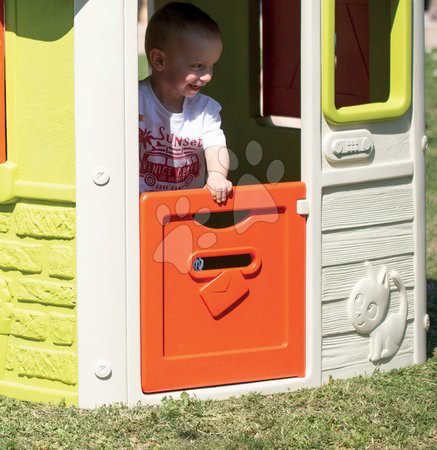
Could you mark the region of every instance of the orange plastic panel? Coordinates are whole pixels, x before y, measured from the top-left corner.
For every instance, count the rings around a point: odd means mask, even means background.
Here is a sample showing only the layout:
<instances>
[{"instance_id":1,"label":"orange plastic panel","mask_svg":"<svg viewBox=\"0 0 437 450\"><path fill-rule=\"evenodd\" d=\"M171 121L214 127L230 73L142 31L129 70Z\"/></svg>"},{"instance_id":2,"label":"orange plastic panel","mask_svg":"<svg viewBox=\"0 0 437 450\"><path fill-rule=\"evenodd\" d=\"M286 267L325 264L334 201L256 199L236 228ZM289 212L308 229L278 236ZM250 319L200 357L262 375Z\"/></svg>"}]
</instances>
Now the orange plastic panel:
<instances>
[{"instance_id":1,"label":"orange plastic panel","mask_svg":"<svg viewBox=\"0 0 437 450\"><path fill-rule=\"evenodd\" d=\"M140 202L141 230L141 350L142 390L146 393L288 377L303 377L305 372L304 281L305 218L296 214L296 201L305 197L304 183L281 183L276 185L243 186L236 188L226 205L220 206L213 202L209 193L204 190L198 190L142 194ZM209 228L200 223L197 212L247 212L241 221L225 228ZM196 271L193 267L197 257L203 259L244 254L248 265L241 267L219 267Z\"/></svg>"},{"instance_id":2,"label":"orange plastic panel","mask_svg":"<svg viewBox=\"0 0 437 450\"><path fill-rule=\"evenodd\" d=\"M4 0L0 0L0 163L6 162L6 131L5 108L5 42L4 11Z\"/></svg>"}]
</instances>

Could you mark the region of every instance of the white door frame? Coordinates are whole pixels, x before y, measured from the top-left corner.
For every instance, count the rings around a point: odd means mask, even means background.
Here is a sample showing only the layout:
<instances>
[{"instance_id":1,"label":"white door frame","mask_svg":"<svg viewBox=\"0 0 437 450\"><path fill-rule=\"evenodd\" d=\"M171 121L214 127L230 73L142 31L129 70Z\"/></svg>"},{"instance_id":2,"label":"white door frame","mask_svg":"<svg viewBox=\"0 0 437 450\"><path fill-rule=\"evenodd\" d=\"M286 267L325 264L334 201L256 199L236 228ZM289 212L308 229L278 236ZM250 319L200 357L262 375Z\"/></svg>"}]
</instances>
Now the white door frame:
<instances>
[{"instance_id":1,"label":"white door frame","mask_svg":"<svg viewBox=\"0 0 437 450\"><path fill-rule=\"evenodd\" d=\"M77 236L79 391L79 406L87 407L119 402L133 405L140 401L146 403L156 403L169 393L145 395L141 390L140 358L139 243L138 179L137 66L137 0L75 0L75 75L77 186ZM302 77L302 155L302 180L306 185L310 212L307 224L306 269L306 377L189 390L199 398L222 398L255 391L267 393L279 392L321 385L321 243L320 239L321 219L321 194L320 139L321 133L320 76L320 0L304 0L302 4ZM109 177L109 182L102 185L101 177Z\"/></svg>"}]
</instances>

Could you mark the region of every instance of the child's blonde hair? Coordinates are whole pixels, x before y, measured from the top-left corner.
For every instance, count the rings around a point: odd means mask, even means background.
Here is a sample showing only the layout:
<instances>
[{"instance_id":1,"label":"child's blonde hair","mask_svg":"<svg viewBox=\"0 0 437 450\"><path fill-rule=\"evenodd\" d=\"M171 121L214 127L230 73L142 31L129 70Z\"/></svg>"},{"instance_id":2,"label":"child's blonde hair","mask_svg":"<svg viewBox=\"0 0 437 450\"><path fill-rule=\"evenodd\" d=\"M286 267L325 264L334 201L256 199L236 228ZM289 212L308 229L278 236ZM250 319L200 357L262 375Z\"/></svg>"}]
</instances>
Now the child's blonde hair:
<instances>
[{"instance_id":1,"label":"child's blonde hair","mask_svg":"<svg viewBox=\"0 0 437 450\"><path fill-rule=\"evenodd\" d=\"M191 4L179 2L172 2L167 4L155 12L149 21L146 32L145 45L145 49L147 57L153 48L164 50L169 41L173 39L180 39L181 33L188 31L193 31L205 36L220 39L220 31L216 22L207 14L199 8Z\"/></svg>"}]
</instances>

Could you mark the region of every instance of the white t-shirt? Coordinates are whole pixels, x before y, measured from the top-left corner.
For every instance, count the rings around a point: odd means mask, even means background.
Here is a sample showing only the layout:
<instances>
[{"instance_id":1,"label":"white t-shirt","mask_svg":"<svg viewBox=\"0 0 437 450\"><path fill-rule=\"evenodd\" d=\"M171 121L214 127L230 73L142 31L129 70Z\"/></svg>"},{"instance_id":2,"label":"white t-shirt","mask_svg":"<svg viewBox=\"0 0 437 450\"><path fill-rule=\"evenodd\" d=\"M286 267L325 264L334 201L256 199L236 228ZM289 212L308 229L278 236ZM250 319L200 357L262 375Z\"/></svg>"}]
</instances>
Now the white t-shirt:
<instances>
[{"instance_id":1,"label":"white t-shirt","mask_svg":"<svg viewBox=\"0 0 437 450\"><path fill-rule=\"evenodd\" d=\"M140 171L140 192L202 188L205 184L205 164L204 149L214 145L227 146L224 134L220 127L221 123L220 114L221 107L216 101L209 97L199 93L193 97L184 99L183 112L179 113L172 113L165 109L154 94L149 79L139 82L139 114L145 119L139 125Z\"/></svg>"}]
</instances>

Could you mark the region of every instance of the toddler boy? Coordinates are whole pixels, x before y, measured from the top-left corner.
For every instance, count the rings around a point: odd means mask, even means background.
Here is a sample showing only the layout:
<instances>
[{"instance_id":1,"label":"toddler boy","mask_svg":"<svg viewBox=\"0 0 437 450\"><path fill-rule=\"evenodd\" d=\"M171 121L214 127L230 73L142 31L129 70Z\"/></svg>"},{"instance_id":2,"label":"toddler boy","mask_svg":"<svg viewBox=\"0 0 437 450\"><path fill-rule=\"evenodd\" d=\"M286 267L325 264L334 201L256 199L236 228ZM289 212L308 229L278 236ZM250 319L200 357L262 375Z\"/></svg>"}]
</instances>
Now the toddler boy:
<instances>
[{"instance_id":1,"label":"toddler boy","mask_svg":"<svg viewBox=\"0 0 437 450\"><path fill-rule=\"evenodd\" d=\"M147 57L151 68L151 76L139 84L140 183L140 191L159 191L198 188L208 188L217 204L224 202L232 189L232 184L227 179L229 164L229 155L224 134L221 128L220 105L211 98L200 93L201 89L211 81L214 66L219 59L222 51L222 43L218 26L215 21L200 9L190 4L177 2L172 2L157 11L151 18L147 27L145 44ZM207 171L207 178L205 186L205 171Z\"/></svg>"}]
</instances>

